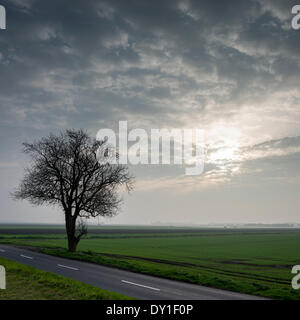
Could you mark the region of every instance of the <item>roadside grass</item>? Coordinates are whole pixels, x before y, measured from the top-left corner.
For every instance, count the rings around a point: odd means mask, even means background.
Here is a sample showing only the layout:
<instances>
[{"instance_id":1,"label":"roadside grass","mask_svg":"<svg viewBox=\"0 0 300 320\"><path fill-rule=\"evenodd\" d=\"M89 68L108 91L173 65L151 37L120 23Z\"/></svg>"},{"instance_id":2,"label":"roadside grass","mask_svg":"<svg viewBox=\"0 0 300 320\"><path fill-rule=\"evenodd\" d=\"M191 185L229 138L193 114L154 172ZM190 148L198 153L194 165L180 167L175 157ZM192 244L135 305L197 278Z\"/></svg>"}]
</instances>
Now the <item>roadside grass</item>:
<instances>
[{"instance_id":1,"label":"roadside grass","mask_svg":"<svg viewBox=\"0 0 300 320\"><path fill-rule=\"evenodd\" d=\"M131 299L123 295L105 290L73 280L48 272L41 271L32 267L15 262L5 258L0 258L0 265L4 266L6 270L6 290L0 290L0 300L118 300Z\"/></svg>"},{"instance_id":2,"label":"roadside grass","mask_svg":"<svg viewBox=\"0 0 300 320\"><path fill-rule=\"evenodd\" d=\"M284 230L280 229L262 230L230 230L198 231L194 229L190 232L182 232L178 231L171 233L152 233L148 231L143 235L142 231L133 233L126 232L121 227L116 234L115 229L111 233L106 229L104 234L91 232L89 236L81 241L78 248L78 253L72 254L67 251L65 235L52 233L46 234L25 235L0 234L0 243L8 243L16 245L37 247L42 251L49 254L96 263L142 273L224 289L278 299L300 299L300 290L294 290L291 286L291 269L293 265L300 264L300 255L298 247L300 240L300 230Z\"/></svg>"}]
</instances>

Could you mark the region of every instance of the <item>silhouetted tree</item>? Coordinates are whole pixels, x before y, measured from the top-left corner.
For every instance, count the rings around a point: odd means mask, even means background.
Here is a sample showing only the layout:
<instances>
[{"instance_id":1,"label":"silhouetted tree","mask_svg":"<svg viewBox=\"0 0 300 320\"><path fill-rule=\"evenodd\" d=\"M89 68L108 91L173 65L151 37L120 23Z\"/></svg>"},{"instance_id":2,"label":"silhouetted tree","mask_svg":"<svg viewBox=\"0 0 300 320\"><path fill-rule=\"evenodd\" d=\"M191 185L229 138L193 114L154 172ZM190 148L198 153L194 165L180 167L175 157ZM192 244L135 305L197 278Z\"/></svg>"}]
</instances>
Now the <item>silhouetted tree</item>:
<instances>
[{"instance_id":1,"label":"silhouetted tree","mask_svg":"<svg viewBox=\"0 0 300 320\"><path fill-rule=\"evenodd\" d=\"M119 186L125 186L129 192L133 185L133 178L129 173L128 166L117 164L110 164L99 159L99 155L104 155L108 147L105 141L98 141L89 137L83 130L67 130L57 135L52 134L32 143L24 143L24 152L30 155L32 159L31 166L26 169L25 175L18 188L13 194L15 199L26 199L34 205L42 205L47 204L60 206L64 212L69 251L75 252L81 237L87 233L87 228L82 219L91 217L104 216L110 217L116 215L122 199L119 195Z\"/></svg>"}]
</instances>

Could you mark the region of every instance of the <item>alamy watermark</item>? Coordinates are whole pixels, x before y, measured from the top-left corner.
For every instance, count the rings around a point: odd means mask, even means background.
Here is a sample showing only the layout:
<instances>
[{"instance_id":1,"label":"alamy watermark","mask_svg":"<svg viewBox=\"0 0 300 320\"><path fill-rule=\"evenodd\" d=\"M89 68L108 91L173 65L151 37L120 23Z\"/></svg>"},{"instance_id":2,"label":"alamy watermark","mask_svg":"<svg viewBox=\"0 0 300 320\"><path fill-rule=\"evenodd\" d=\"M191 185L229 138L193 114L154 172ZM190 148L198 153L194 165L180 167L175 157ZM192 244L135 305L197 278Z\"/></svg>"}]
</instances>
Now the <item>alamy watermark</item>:
<instances>
[{"instance_id":1,"label":"alamy watermark","mask_svg":"<svg viewBox=\"0 0 300 320\"><path fill-rule=\"evenodd\" d=\"M293 29L296 30L300 29L300 5L295 5L294 7L293 5L292 11L291 11L293 15L295 15L292 20L291 23Z\"/></svg>"},{"instance_id":2,"label":"alamy watermark","mask_svg":"<svg viewBox=\"0 0 300 320\"><path fill-rule=\"evenodd\" d=\"M0 265L0 289L6 289L6 271L4 267L5 266Z\"/></svg>"},{"instance_id":3,"label":"alamy watermark","mask_svg":"<svg viewBox=\"0 0 300 320\"><path fill-rule=\"evenodd\" d=\"M299 284L300 276L300 265L297 265L293 266L291 273L294 274L296 274L292 279L291 285L292 283L292 288L296 290L300 289L300 282Z\"/></svg>"},{"instance_id":4,"label":"alamy watermark","mask_svg":"<svg viewBox=\"0 0 300 320\"><path fill-rule=\"evenodd\" d=\"M0 5L0 29L5 30L6 28L6 10L4 6Z\"/></svg>"},{"instance_id":5,"label":"alamy watermark","mask_svg":"<svg viewBox=\"0 0 300 320\"><path fill-rule=\"evenodd\" d=\"M133 129L128 132L128 128L127 121L119 121L119 131L117 135L112 129L100 129L97 134L96 139L99 141L105 141L108 147L104 149L99 147L97 154L97 158L100 163L121 164L131 164L135 165L140 164L161 164L166 165L170 164L187 166L185 169L185 175L199 175L203 173L204 167L204 145L203 130L199 129L151 129L150 135L143 129L139 128Z\"/></svg>"}]
</instances>

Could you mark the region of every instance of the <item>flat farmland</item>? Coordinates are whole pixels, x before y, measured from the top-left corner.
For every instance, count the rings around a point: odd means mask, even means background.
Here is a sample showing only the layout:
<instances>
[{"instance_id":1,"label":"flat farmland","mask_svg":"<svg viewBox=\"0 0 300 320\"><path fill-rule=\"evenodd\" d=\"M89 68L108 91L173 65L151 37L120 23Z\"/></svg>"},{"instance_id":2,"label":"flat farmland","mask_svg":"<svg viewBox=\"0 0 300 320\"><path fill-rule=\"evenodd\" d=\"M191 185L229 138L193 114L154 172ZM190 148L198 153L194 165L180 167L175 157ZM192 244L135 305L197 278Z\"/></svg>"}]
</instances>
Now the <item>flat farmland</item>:
<instances>
[{"instance_id":1,"label":"flat farmland","mask_svg":"<svg viewBox=\"0 0 300 320\"><path fill-rule=\"evenodd\" d=\"M47 253L77 259L84 260L125 269L183 281L279 299L300 299L300 291L292 289L291 280L293 276L291 272L292 266L300 263L300 229L227 229L205 228L147 227L91 227L88 236L80 242L77 254L71 254L66 251L66 238L63 227L20 226L16 227L0 226L0 242L23 246L29 246Z\"/></svg>"}]
</instances>

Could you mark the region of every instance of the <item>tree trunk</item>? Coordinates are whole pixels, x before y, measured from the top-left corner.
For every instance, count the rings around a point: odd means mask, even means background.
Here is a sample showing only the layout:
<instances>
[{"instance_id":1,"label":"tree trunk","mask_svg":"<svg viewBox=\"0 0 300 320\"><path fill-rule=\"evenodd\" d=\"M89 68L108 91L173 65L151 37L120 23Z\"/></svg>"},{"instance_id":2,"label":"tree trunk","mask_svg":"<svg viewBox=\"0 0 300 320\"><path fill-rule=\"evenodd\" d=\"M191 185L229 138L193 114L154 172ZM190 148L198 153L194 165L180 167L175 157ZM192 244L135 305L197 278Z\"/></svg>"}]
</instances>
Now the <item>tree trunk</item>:
<instances>
[{"instance_id":1,"label":"tree trunk","mask_svg":"<svg viewBox=\"0 0 300 320\"><path fill-rule=\"evenodd\" d=\"M76 250L78 243L78 239L76 237L70 238L68 236L68 251L71 252L76 252Z\"/></svg>"},{"instance_id":2,"label":"tree trunk","mask_svg":"<svg viewBox=\"0 0 300 320\"><path fill-rule=\"evenodd\" d=\"M71 214L65 213L66 230L67 234L68 242L68 250L71 252L76 252L76 250L79 240L76 236L75 234L76 230L76 217L69 215Z\"/></svg>"}]
</instances>

